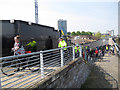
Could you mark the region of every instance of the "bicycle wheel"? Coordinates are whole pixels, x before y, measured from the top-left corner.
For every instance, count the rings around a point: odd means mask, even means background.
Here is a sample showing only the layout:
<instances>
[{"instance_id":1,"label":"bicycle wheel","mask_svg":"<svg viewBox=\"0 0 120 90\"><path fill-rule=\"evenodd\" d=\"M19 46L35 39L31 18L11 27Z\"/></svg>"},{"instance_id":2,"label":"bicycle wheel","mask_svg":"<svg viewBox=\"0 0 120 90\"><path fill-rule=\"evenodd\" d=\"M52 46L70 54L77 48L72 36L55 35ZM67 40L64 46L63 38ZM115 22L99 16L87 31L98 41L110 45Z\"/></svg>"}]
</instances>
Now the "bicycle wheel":
<instances>
[{"instance_id":1,"label":"bicycle wheel","mask_svg":"<svg viewBox=\"0 0 120 90\"><path fill-rule=\"evenodd\" d=\"M36 57L30 57L32 58L28 58L28 63L27 64L29 65L27 65L29 69L29 70L34 71L38 71L40 68L40 60Z\"/></svg>"},{"instance_id":2,"label":"bicycle wheel","mask_svg":"<svg viewBox=\"0 0 120 90\"><path fill-rule=\"evenodd\" d=\"M6 60L3 60L2 63L2 69L1 70L4 75L9 76L13 75L18 71L19 67L20 66L16 64L19 64L17 62L19 61L13 60L8 60L10 61Z\"/></svg>"}]
</instances>

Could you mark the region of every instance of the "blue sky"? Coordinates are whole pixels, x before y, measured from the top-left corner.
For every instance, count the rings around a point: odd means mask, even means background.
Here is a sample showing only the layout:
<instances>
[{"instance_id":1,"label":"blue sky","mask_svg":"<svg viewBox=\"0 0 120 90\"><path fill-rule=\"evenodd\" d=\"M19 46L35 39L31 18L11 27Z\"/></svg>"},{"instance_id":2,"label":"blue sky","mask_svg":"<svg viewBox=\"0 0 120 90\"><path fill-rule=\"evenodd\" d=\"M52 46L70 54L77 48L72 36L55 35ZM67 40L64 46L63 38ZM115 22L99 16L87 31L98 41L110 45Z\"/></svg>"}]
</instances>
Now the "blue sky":
<instances>
[{"instance_id":1,"label":"blue sky","mask_svg":"<svg viewBox=\"0 0 120 90\"><path fill-rule=\"evenodd\" d=\"M57 20L62 19L67 20L67 30L71 32L74 31L83 31L81 30L95 32L101 31L99 32L104 33L108 30L114 29L115 30L115 34L117 34L118 30L118 0L103 0L101 3L101 0L38 0L39 20L39 24L41 24L54 27L56 29L58 28L57 24ZM35 22L34 5L34 0L1 0L0 3L0 12L1 10L0 19L3 20L7 20L12 19L28 21Z\"/></svg>"},{"instance_id":2,"label":"blue sky","mask_svg":"<svg viewBox=\"0 0 120 90\"><path fill-rule=\"evenodd\" d=\"M105 33L107 29L108 30L114 29L115 30L115 34L117 34L118 26L117 27L118 21L118 7L117 2L56 2L52 2L48 4L47 7L54 12L59 13L59 17L62 13L63 15L64 13L65 17L59 19L63 19L67 20L68 24L68 31L72 31L71 32L75 30L77 31L78 30L83 31L81 30L90 31L96 32L99 31L103 33ZM69 19L69 17L71 17L72 15L72 19ZM72 23L69 22L73 22L73 26ZM77 17L79 18L76 18Z\"/></svg>"}]
</instances>

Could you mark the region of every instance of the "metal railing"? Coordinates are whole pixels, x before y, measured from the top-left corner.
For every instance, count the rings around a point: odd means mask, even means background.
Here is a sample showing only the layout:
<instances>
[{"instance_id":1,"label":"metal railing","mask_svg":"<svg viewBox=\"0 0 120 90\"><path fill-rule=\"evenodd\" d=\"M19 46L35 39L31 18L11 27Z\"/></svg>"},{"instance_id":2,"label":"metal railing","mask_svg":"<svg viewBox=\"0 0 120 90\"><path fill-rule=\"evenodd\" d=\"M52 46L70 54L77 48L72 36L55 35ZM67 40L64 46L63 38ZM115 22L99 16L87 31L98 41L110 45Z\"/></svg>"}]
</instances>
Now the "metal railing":
<instances>
[{"instance_id":1,"label":"metal railing","mask_svg":"<svg viewBox=\"0 0 120 90\"><path fill-rule=\"evenodd\" d=\"M50 75L52 73L65 65L66 65L71 61L75 59L75 51L74 47L76 46L69 46L68 45L67 50L64 48L60 48L48 50L37 52L22 55L12 56L4 57L0 58L0 81L0 89L5 88L25 88L32 85L37 82L41 81L46 77ZM99 45L103 45L102 41L98 41L87 45L93 48L94 48ZM85 48L86 45L82 45L81 47L80 45L80 51L79 56L82 57L82 46L84 46Z\"/></svg>"},{"instance_id":2,"label":"metal railing","mask_svg":"<svg viewBox=\"0 0 120 90\"><path fill-rule=\"evenodd\" d=\"M116 40L112 40L114 45L115 45L115 47L119 56L120 56L120 46L114 41Z\"/></svg>"},{"instance_id":3,"label":"metal railing","mask_svg":"<svg viewBox=\"0 0 120 90\"><path fill-rule=\"evenodd\" d=\"M25 88L37 82L42 80L53 72L57 70L58 68L62 67L67 64L71 61L75 59L75 54L74 47L76 46L69 46L65 48L67 48L67 50L64 48L60 48L48 50L37 52L22 55L12 56L4 57L0 58L0 81L1 79L0 83L1 89L4 88ZM79 51L81 51L79 56L82 56L82 49Z\"/></svg>"}]
</instances>

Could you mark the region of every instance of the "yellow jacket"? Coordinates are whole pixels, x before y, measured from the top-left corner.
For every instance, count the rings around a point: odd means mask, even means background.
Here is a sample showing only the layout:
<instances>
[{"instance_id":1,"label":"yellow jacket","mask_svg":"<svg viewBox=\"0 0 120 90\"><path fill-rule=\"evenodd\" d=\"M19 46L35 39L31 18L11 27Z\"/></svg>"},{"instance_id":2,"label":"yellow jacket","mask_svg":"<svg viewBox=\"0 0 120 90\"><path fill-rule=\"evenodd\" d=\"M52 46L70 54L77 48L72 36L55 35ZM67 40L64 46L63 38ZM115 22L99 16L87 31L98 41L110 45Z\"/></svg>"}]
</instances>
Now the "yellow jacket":
<instances>
[{"instance_id":1,"label":"yellow jacket","mask_svg":"<svg viewBox=\"0 0 120 90\"><path fill-rule=\"evenodd\" d=\"M80 47L79 45L78 49L76 45L75 47L74 50L75 48L75 53L77 53L77 49L80 53Z\"/></svg>"},{"instance_id":2,"label":"yellow jacket","mask_svg":"<svg viewBox=\"0 0 120 90\"><path fill-rule=\"evenodd\" d=\"M67 47L67 43L63 40L59 42L58 47L59 47L63 48L63 47ZM63 50L67 50L67 48L64 48L65 49Z\"/></svg>"}]
</instances>

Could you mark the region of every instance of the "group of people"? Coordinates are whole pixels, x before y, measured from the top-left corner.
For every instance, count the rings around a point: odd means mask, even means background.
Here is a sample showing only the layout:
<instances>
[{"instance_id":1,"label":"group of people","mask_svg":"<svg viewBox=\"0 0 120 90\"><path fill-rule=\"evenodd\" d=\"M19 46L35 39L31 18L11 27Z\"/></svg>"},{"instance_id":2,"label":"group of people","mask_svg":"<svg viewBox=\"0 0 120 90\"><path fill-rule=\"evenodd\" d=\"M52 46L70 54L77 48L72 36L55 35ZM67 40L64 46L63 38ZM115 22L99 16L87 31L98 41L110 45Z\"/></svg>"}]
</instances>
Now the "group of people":
<instances>
[{"instance_id":1,"label":"group of people","mask_svg":"<svg viewBox=\"0 0 120 90\"><path fill-rule=\"evenodd\" d=\"M103 56L106 54L104 53L109 53L111 51L113 55L114 53L114 46L113 45L109 46L111 45L105 45L103 46L98 47L91 49L93 48L89 48L90 47L86 46L87 48L84 48L83 46L82 50L82 54L84 59L88 61L92 60L91 61L93 62L97 60L101 61Z\"/></svg>"},{"instance_id":2,"label":"group of people","mask_svg":"<svg viewBox=\"0 0 120 90\"><path fill-rule=\"evenodd\" d=\"M103 46L97 47L93 49L88 46L84 46L84 48L82 45L82 57L86 60L90 60L88 59L93 60L95 57L95 59L102 58L104 56L105 52L111 51L109 52L113 54L114 54L114 46L105 45ZM27 48L25 49L27 50L26 52L21 42L20 41L20 35L16 35L14 38L15 43L14 44L14 48L13 46L12 51L14 51L14 55L18 55L27 53L27 51L30 51L30 54L32 52L36 52L37 49L36 42L33 37L32 39L31 37L31 42L30 42L27 44L26 45ZM65 40L64 41L64 37L61 37L59 38L58 47L63 48L64 52L68 51L66 50L68 49L64 47L67 47L67 44ZM79 57L80 53L80 47L77 43L74 48L75 52L75 56L76 58Z\"/></svg>"},{"instance_id":3,"label":"group of people","mask_svg":"<svg viewBox=\"0 0 120 90\"><path fill-rule=\"evenodd\" d=\"M24 48L21 42L20 41L20 35L16 35L14 38L15 43L14 44L14 48L13 46L12 51L14 51L14 55L19 55L27 53L36 52L37 51L37 47L36 42L33 37L32 39L31 37L31 41L27 44L26 45L26 51ZM60 36L59 40L58 47L62 48L62 47L65 49L63 50L67 50L67 48L64 48L65 47L67 47L67 44L62 36L61 38ZM53 44L51 43L53 42L49 43L49 44ZM47 50L49 48L48 46Z\"/></svg>"},{"instance_id":4,"label":"group of people","mask_svg":"<svg viewBox=\"0 0 120 90\"><path fill-rule=\"evenodd\" d=\"M32 39L31 37L31 42L30 42L26 45L28 51L29 50L29 52L27 51L26 52L21 42L20 41L20 35L16 35L14 38L15 43L14 44L14 48L13 46L12 51L14 51L14 55L19 55L23 54L28 53L35 52L37 48L36 46L36 42L33 37Z\"/></svg>"}]
</instances>

